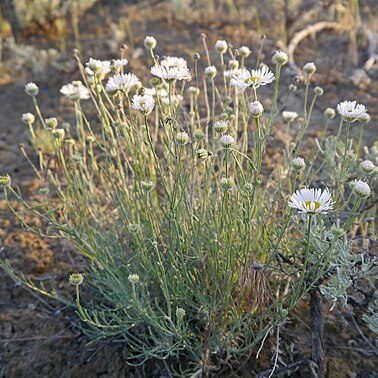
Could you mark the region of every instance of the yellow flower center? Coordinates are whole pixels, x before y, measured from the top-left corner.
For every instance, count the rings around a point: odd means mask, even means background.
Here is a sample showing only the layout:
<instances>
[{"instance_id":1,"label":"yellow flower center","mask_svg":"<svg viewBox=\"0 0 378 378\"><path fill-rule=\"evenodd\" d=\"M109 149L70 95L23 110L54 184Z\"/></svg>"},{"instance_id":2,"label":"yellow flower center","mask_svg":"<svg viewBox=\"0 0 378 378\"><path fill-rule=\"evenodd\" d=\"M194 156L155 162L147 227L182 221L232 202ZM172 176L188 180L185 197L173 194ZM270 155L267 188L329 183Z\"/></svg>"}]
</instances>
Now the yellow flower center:
<instances>
[{"instance_id":1,"label":"yellow flower center","mask_svg":"<svg viewBox=\"0 0 378 378\"><path fill-rule=\"evenodd\" d=\"M257 82L260 78L259 76L254 76L250 77L244 80L246 81L243 81L247 84L252 84Z\"/></svg>"},{"instance_id":2,"label":"yellow flower center","mask_svg":"<svg viewBox=\"0 0 378 378\"><path fill-rule=\"evenodd\" d=\"M314 211L318 210L319 209L321 205L320 202L316 201L313 201L309 200L304 202L304 206L307 210Z\"/></svg>"}]
</instances>

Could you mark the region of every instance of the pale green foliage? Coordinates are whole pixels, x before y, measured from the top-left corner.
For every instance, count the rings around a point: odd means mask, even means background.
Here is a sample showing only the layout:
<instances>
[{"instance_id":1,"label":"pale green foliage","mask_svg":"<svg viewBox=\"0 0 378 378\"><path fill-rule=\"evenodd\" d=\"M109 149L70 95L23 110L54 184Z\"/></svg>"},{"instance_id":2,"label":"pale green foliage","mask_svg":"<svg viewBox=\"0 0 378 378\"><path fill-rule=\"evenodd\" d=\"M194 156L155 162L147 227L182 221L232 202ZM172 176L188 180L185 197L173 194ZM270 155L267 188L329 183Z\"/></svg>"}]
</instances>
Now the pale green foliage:
<instances>
[{"instance_id":1,"label":"pale green foliage","mask_svg":"<svg viewBox=\"0 0 378 378\"><path fill-rule=\"evenodd\" d=\"M367 315L368 314L363 315L363 319L367 324L370 329L374 332L378 334L378 300L376 300L372 307L370 309L371 314Z\"/></svg>"},{"instance_id":2,"label":"pale green foliage","mask_svg":"<svg viewBox=\"0 0 378 378\"><path fill-rule=\"evenodd\" d=\"M265 157L272 147L268 144L280 122L279 89L281 66L276 65L270 110L254 118L248 112L249 102L261 100L258 88L240 93L230 83L230 78L222 74L224 66L220 65L216 79L207 79L207 89L186 91L181 81L154 82L158 93L153 111L148 117L130 107L132 97L138 88L112 93L105 91L101 64L92 62L97 75L83 78L89 83L97 115L87 117L85 102L75 102L76 127L52 130L47 127L36 100L32 97L40 122L35 127L51 138L59 131L67 139L51 140L54 152L39 151L40 177L48 176L51 194L30 204L23 200L18 188L5 187L6 198L14 197L21 201L26 212L39 217L40 221L34 229L25 223L25 214L10 207L28 230L54 238L67 237L87 260L83 284L90 287L90 296L79 297L79 285L77 289L76 306L86 332L94 339L114 338L126 342L130 348L130 358L135 364L151 358L176 358L176 362L191 360L191 370L200 367L206 373L211 365L233 360L257 345L268 331L284 322L299 300L328 273L341 272L323 292L330 297L344 299L343 269L354 263L345 234L358 217L364 202L349 195L347 181L358 158L358 149L345 149L345 139L339 137L326 148L326 162L316 151L309 160L302 149L303 140L310 125L312 111L318 95L309 91L311 79L307 76L303 113L287 136L287 144L277 167L267 167ZM337 178L332 180L335 211L329 214L300 216L287 206L288 197L297 189L313 186L322 174L315 171L325 163ZM213 132L212 125L220 119L227 121L227 133L233 136L234 143L220 145L221 134ZM306 168L300 171L293 170L291 161L300 154L305 158ZM344 232L338 235L332 227L341 216ZM338 168L331 165L336 149L342 150ZM200 82L205 74L201 73L191 83ZM39 132L31 141L37 148ZM6 270L16 277L6 262ZM158 64L151 48L152 59Z\"/></svg>"}]
</instances>

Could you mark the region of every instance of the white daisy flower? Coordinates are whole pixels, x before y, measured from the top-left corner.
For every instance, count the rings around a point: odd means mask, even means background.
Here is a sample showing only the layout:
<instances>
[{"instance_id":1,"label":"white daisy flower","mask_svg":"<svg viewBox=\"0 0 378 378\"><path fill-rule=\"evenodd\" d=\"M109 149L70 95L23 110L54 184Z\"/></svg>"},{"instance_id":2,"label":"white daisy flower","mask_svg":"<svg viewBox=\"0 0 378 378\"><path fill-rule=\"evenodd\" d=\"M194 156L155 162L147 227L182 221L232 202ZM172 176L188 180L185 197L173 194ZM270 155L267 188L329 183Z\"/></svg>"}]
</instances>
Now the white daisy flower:
<instances>
[{"instance_id":1,"label":"white daisy flower","mask_svg":"<svg viewBox=\"0 0 378 378\"><path fill-rule=\"evenodd\" d=\"M128 60L124 58L122 59L116 59L112 60L111 64L114 69L119 72L123 69L122 68L128 64Z\"/></svg>"},{"instance_id":2,"label":"white daisy flower","mask_svg":"<svg viewBox=\"0 0 378 378\"><path fill-rule=\"evenodd\" d=\"M153 75L165 80L171 81L174 80L191 80L191 75L188 68L186 67L167 67L160 65L155 64L151 69L151 72Z\"/></svg>"},{"instance_id":3,"label":"white daisy flower","mask_svg":"<svg viewBox=\"0 0 378 378\"><path fill-rule=\"evenodd\" d=\"M167 68L175 67L180 68L187 68L187 62L184 58L178 57L166 56L160 63L161 65Z\"/></svg>"},{"instance_id":4,"label":"white daisy flower","mask_svg":"<svg viewBox=\"0 0 378 378\"><path fill-rule=\"evenodd\" d=\"M106 91L110 92L114 92L120 90L127 92L137 85L141 83L140 82L137 76L131 73L125 74L120 73L110 77L106 84L106 88L105 86Z\"/></svg>"},{"instance_id":5,"label":"white daisy flower","mask_svg":"<svg viewBox=\"0 0 378 378\"><path fill-rule=\"evenodd\" d=\"M142 114L147 115L152 111L155 105L155 101L153 97L153 96L144 94L146 95L134 95L132 99L132 102L131 107L136 110L140 111Z\"/></svg>"},{"instance_id":6,"label":"white daisy flower","mask_svg":"<svg viewBox=\"0 0 378 378\"><path fill-rule=\"evenodd\" d=\"M74 101L89 99L90 97L90 92L88 88L80 81L74 81L61 87L60 92L61 93L67 97Z\"/></svg>"},{"instance_id":7,"label":"white daisy flower","mask_svg":"<svg viewBox=\"0 0 378 378\"><path fill-rule=\"evenodd\" d=\"M365 106L360 104L357 104L356 101L343 101L337 105L337 110L340 115L346 120L352 122L356 121L359 117L365 116L366 113L367 115L367 110Z\"/></svg>"},{"instance_id":8,"label":"white daisy flower","mask_svg":"<svg viewBox=\"0 0 378 378\"><path fill-rule=\"evenodd\" d=\"M255 89L259 88L259 87L270 83L274 81L276 76L272 73L267 66L263 66L262 68L249 71L245 69L234 75L231 80L231 85L236 86L242 93L246 88L251 87Z\"/></svg>"},{"instance_id":9,"label":"white daisy flower","mask_svg":"<svg viewBox=\"0 0 378 378\"><path fill-rule=\"evenodd\" d=\"M333 203L331 195L327 188L323 192L321 189L307 188L303 188L305 189L297 190L290 198L289 207L298 209L300 213L304 213L315 214L319 213L323 214L327 214L327 212L333 208Z\"/></svg>"},{"instance_id":10,"label":"white daisy flower","mask_svg":"<svg viewBox=\"0 0 378 378\"><path fill-rule=\"evenodd\" d=\"M365 182L361 180L355 180L350 184L352 189L355 193L357 196L365 198L369 197L371 193L371 190L368 184Z\"/></svg>"},{"instance_id":11,"label":"white daisy flower","mask_svg":"<svg viewBox=\"0 0 378 378\"><path fill-rule=\"evenodd\" d=\"M98 76L102 78L106 76L111 70L111 62L109 61L103 61L91 58L90 58L88 62L86 64L86 73L90 76L98 75Z\"/></svg>"},{"instance_id":12,"label":"white daisy flower","mask_svg":"<svg viewBox=\"0 0 378 378\"><path fill-rule=\"evenodd\" d=\"M297 113L293 111L283 111L282 114L283 117L286 122L292 122L298 117L298 113Z\"/></svg>"}]
</instances>

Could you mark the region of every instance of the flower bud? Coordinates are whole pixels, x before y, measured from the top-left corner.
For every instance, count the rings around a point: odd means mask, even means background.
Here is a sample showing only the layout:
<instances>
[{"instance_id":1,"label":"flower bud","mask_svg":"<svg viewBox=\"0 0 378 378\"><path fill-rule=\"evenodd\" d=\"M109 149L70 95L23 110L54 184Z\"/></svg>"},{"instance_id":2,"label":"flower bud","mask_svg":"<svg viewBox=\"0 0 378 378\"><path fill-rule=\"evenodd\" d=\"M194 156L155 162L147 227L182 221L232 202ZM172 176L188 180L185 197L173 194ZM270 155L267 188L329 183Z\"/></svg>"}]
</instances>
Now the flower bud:
<instances>
[{"instance_id":1,"label":"flower bud","mask_svg":"<svg viewBox=\"0 0 378 378\"><path fill-rule=\"evenodd\" d=\"M149 180L150 181L140 181L141 189L144 193L147 193L153 190L155 186L153 182Z\"/></svg>"},{"instance_id":2,"label":"flower bud","mask_svg":"<svg viewBox=\"0 0 378 378\"><path fill-rule=\"evenodd\" d=\"M244 186L244 190L249 193L252 192L254 187L252 183L246 183Z\"/></svg>"},{"instance_id":3,"label":"flower bud","mask_svg":"<svg viewBox=\"0 0 378 378\"><path fill-rule=\"evenodd\" d=\"M362 123L366 123L370 122L371 118L369 114L368 113L364 113L364 114L357 118L357 122L358 121Z\"/></svg>"},{"instance_id":4,"label":"flower bud","mask_svg":"<svg viewBox=\"0 0 378 378\"><path fill-rule=\"evenodd\" d=\"M197 155L197 160L204 161L210 156L210 153L205 149L199 149L198 151L197 149L196 157Z\"/></svg>"},{"instance_id":5,"label":"flower bud","mask_svg":"<svg viewBox=\"0 0 378 378\"><path fill-rule=\"evenodd\" d=\"M59 146L64 139L65 135L65 130L63 129L55 129L51 131L51 134L53 138L57 143Z\"/></svg>"},{"instance_id":6,"label":"flower bud","mask_svg":"<svg viewBox=\"0 0 378 378\"><path fill-rule=\"evenodd\" d=\"M231 135L225 134L223 135L222 135L220 139L220 143L223 148L229 148L234 144L235 140Z\"/></svg>"},{"instance_id":7,"label":"flower bud","mask_svg":"<svg viewBox=\"0 0 378 378\"><path fill-rule=\"evenodd\" d=\"M74 286L80 286L83 282L83 275L80 273L74 273L69 276L69 283Z\"/></svg>"},{"instance_id":8,"label":"flower bud","mask_svg":"<svg viewBox=\"0 0 378 378\"><path fill-rule=\"evenodd\" d=\"M231 70L235 70L239 68L239 61L235 59L231 59L229 62L229 66Z\"/></svg>"},{"instance_id":9,"label":"flower bud","mask_svg":"<svg viewBox=\"0 0 378 378\"><path fill-rule=\"evenodd\" d=\"M139 275L137 274L130 274L128 277L129 282L133 285L134 285L139 282Z\"/></svg>"},{"instance_id":10,"label":"flower bud","mask_svg":"<svg viewBox=\"0 0 378 378\"><path fill-rule=\"evenodd\" d=\"M47 128L51 129L55 129L58 125L58 121L57 118L53 117L47 119L45 119L45 123Z\"/></svg>"},{"instance_id":11,"label":"flower bud","mask_svg":"<svg viewBox=\"0 0 378 378\"><path fill-rule=\"evenodd\" d=\"M155 48L157 43L156 39L152 36L146 36L144 40L144 45L146 49L153 49Z\"/></svg>"},{"instance_id":12,"label":"flower bud","mask_svg":"<svg viewBox=\"0 0 378 378\"><path fill-rule=\"evenodd\" d=\"M224 54L227 50L228 46L226 41L224 40L218 40L215 44L215 48L220 54Z\"/></svg>"},{"instance_id":13,"label":"flower bud","mask_svg":"<svg viewBox=\"0 0 378 378\"><path fill-rule=\"evenodd\" d=\"M31 125L35 122L35 116L31 113L24 113L22 116L22 122L26 124Z\"/></svg>"},{"instance_id":14,"label":"flower bud","mask_svg":"<svg viewBox=\"0 0 378 378\"><path fill-rule=\"evenodd\" d=\"M0 178L0 187L9 187L11 184L11 177L8 175L1 175Z\"/></svg>"},{"instance_id":15,"label":"flower bud","mask_svg":"<svg viewBox=\"0 0 378 378\"><path fill-rule=\"evenodd\" d=\"M299 157L297 157L292 160L292 167L296 170L300 171L304 169L306 166L306 164L303 158Z\"/></svg>"},{"instance_id":16,"label":"flower bud","mask_svg":"<svg viewBox=\"0 0 378 378\"><path fill-rule=\"evenodd\" d=\"M189 135L185 132L178 132L176 135L176 142L177 144L182 146L186 145L189 141Z\"/></svg>"},{"instance_id":17,"label":"flower bud","mask_svg":"<svg viewBox=\"0 0 378 378\"><path fill-rule=\"evenodd\" d=\"M215 66L209 66L205 68L205 76L208 78L214 78L216 76L217 72L217 70Z\"/></svg>"},{"instance_id":18,"label":"flower bud","mask_svg":"<svg viewBox=\"0 0 378 378\"><path fill-rule=\"evenodd\" d=\"M285 52L281 51L276 51L272 58L272 62L277 65L283 65L287 63L288 61L288 56Z\"/></svg>"},{"instance_id":19,"label":"flower bud","mask_svg":"<svg viewBox=\"0 0 378 378\"><path fill-rule=\"evenodd\" d=\"M220 120L218 121L216 121L213 126L214 131L220 134L224 134L227 130L228 129L228 125L226 121Z\"/></svg>"},{"instance_id":20,"label":"flower bud","mask_svg":"<svg viewBox=\"0 0 378 378\"><path fill-rule=\"evenodd\" d=\"M312 62L308 62L310 63L306 63L303 67L303 71L309 76L315 73L316 71L316 67L314 63Z\"/></svg>"},{"instance_id":21,"label":"flower bud","mask_svg":"<svg viewBox=\"0 0 378 378\"><path fill-rule=\"evenodd\" d=\"M318 96L322 96L324 92L324 91L321 87L317 86L314 88L315 95L316 94Z\"/></svg>"},{"instance_id":22,"label":"flower bud","mask_svg":"<svg viewBox=\"0 0 378 378\"><path fill-rule=\"evenodd\" d=\"M324 111L324 115L329 119L333 119L335 117L336 113L334 109L332 108L328 108Z\"/></svg>"},{"instance_id":23,"label":"flower bud","mask_svg":"<svg viewBox=\"0 0 378 378\"><path fill-rule=\"evenodd\" d=\"M238 51L239 51L240 56L244 58L248 57L251 53L251 50L246 46L241 46Z\"/></svg>"},{"instance_id":24,"label":"flower bud","mask_svg":"<svg viewBox=\"0 0 378 378\"><path fill-rule=\"evenodd\" d=\"M368 184L365 182L361 180L355 180L350 184L352 189L358 197L365 198L369 197L371 193L371 190Z\"/></svg>"},{"instance_id":25,"label":"flower bud","mask_svg":"<svg viewBox=\"0 0 378 378\"><path fill-rule=\"evenodd\" d=\"M205 138L205 134L202 130L198 129L194 131L193 136L196 142L201 141Z\"/></svg>"},{"instance_id":26,"label":"flower bud","mask_svg":"<svg viewBox=\"0 0 378 378\"><path fill-rule=\"evenodd\" d=\"M369 160L365 160L360 163L360 165L361 169L366 173L370 173L374 171L376 167L375 166L373 162Z\"/></svg>"},{"instance_id":27,"label":"flower bud","mask_svg":"<svg viewBox=\"0 0 378 378\"><path fill-rule=\"evenodd\" d=\"M229 177L223 177L220 181L220 183L222 190L227 191L228 191L232 189L234 185L234 181L233 178Z\"/></svg>"},{"instance_id":28,"label":"flower bud","mask_svg":"<svg viewBox=\"0 0 378 378\"><path fill-rule=\"evenodd\" d=\"M292 122L298 117L298 113L291 111L283 111L282 114L283 117L286 122Z\"/></svg>"},{"instance_id":29,"label":"flower bud","mask_svg":"<svg viewBox=\"0 0 378 378\"><path fill-rule=\"evenodd\" d=\"M200 54L198 53L194 53L193 56L194 61L195 60L199 60L200 58Z\"/></svg>"},{"instance_id":30,"label":"flower bud","mask_svg":"<svg viewBox=\"0 0 378 378\"><path fill-rule=\"evenodd\" d=\"M189 86L187 90L188 94L195 95L195 96L199 95L200 91L200 89L196 87L192 86Z\"/></svg>"},{"instance_id":31,"label":"flower bud","mask_svg":"<svg viewBox=\"0 0 378 378\"><path fill-rule=\"evenodd\" d=\"M182 308L177 308L176 311L176 317L179 319L183 319L185 317L186 313L186 311Z\"/></svg>"},{"instance_id":32,"label":"flower bud","mask_svg":"<svg viewBox=\"0 0 378 378\"><path fill-rule=\"evenodd\" d=\"M263 114L264 110L264 108L260 101L254 101L249 104L249 108L250 112L253 116L258 117Z\"/></svg>"},{"instance_id":33,"label":"flower bud","mask_svg":"<svg viewBox=\"0 0 378 378\"><path fill-rule=\"evenodd\" d=\"M138 232L139 228L140 227L136 224L130 224L128 227L128 231L132 234L134 234Z\"/></svg>"},{"instance_id":34,"label":"flower bud","mask_svg":"<svg viewBox=\"0 0 378 378\"><path fill-rule=\"evenodd\" d=\"M39 89L37 85L35 83L31 82L25 85L25 92L30 96L34 96L38 95L39 91Z\"/></svg>"}]
</instances>

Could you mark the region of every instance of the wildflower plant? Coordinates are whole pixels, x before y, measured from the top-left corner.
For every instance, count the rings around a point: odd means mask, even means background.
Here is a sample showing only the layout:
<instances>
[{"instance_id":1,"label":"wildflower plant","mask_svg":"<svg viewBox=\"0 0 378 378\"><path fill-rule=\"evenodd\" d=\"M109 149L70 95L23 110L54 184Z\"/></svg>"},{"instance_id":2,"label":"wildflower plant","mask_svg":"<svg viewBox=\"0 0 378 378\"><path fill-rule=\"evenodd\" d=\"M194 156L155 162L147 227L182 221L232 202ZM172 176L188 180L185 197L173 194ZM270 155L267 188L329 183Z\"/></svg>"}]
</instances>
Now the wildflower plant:
<instances>
[{"instance_id":1,"label":"wildflower plant","mask_svg":"<svg viewBox=\"0 0 378 378\"><path fill-rule=\"evenodd\" d=\"M319 89L311 97L310 86L316 68L313 62L305 66L305 90L303 114L283 110L292 91L281 87L281 69L288 59L284 52L274 54L274 74L266 64L256 69L246 63L251 51L246 47L240 47L240 68L229 76L215 74L223 71L228 49L226 41L218 41L215 48L218 61L211 62L209 53L204 73L198 70L199 54L191 64L180 57L157 58L154 53L157 43L153 37L146 37L144 44L152 59L151 77L141 80L121 64L123 72L112 72L110 63L92 59L84 67L81 63L82 80L63 86L61 92L72 101L77 123L67 131L54 122L45 120L38 105L38 86L32 82L24 87L34 103L36 117L27 112L22 118L30 129L33 145L37 146L41 130L50 138L52 150L45 152L37 148L40 169L36 169L44 187L50 187L48 206L26 202L8 176L2 176L2 185L9 207L29 231L53 238L67 237L79 253L86 258L85 281L82 274L72 274L69 281L76 286L76 307L86 333L95 340L111 338L125 342L129 347L131 363L142 363L149 358L169 359L173 368L185 360L187 372L208 372L215 366L232 362L260 345L272 327L280 327L300 300L336 269L337 261L350 261L349 257L337 260L334 254L345 247L346 234L363 215L374 211L374 205L364 210L376 195L366 187L376 185L376 176L368 174L372 166L364 161L371 159L348 134L344 137L344 121L350 127L352 121L344 115L350 105L339 105L338 110L342 117L340 134L314 143L315 153L307 157L303 145ZM279 165L271 173L265 158L273 147L268 142L282 125L281 113L288 123L298 122L296 130L291 131ZM269 108L259 93L261 86L270 87L272 100ZM41 221L34 227L25 223L26 214L36 215ZM60 299L60 295L49 293L18 275L27 286ZM83 100L94 102L96 118L87 113ZM353 125L357 124L363 107L353 106ZM354 174L368 182L355 182L353 191L349 184ZM90 297L78 294L84 285L90 285ZM11 198L22 202L23 211L12 207ZM17 277L7 261L3 265L13 278ZM343 237L332 231L337 223L343 230ZM281 88L286 93L283 102L279 102ZM333 291L322 288L333 301ZM209 78L212 90L208 91Z\"/></svg>"}]
</instances>

